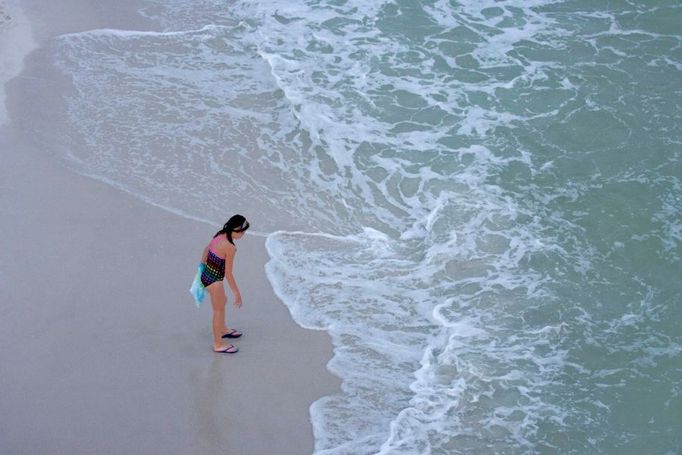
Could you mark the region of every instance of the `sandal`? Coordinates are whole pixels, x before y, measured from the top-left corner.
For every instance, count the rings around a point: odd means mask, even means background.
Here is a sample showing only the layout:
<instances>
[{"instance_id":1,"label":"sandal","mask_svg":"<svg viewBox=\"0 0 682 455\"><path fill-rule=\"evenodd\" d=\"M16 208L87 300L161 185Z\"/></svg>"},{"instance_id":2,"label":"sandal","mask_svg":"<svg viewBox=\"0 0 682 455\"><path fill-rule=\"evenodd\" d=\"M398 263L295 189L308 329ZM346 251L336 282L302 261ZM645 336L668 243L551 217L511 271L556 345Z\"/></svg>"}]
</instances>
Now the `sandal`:
<instances>
[{"instance_id":1,"label":"sandal","mask_svg":"<svg viewBox=\"0 0 682 455\"><path fill-rule=\"evenodd\" d=\"M226 334L223 335L222 338L238 338L242 336L243 334L235 329L232 329L231 331Z\"/></svg>"},{"instance_id":2,"label":"sandal","mask_svg":"<svg viewBox=\"0 0 682 455\"><path fill-rule=\"evenodd\" d=\"M230 344L225 349L221 350L215 350L214 348L214 352L218 353L222 353L231 354L236 353L240 350L234 346Z\"/></svg>"}]
</instances>

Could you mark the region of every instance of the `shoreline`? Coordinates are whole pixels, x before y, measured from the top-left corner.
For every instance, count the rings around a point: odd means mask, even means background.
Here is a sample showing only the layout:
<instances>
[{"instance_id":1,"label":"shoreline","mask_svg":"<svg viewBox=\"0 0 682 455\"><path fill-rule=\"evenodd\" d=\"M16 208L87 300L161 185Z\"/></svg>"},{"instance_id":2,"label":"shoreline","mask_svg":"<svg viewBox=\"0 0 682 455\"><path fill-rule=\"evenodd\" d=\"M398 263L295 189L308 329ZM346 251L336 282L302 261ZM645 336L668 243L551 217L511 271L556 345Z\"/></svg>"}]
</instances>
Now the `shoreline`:
<instances>
[{"instance_id":1,"label":"shoreline","mask_svg":"<svg viewBox=\"0 0 682 455\"><path fill-rule=\"evenodd\" d=\"M0 412L8 418L0 430L0 452L7 453L171 453L312 453L314 444L309 406L319 398L339 391L339 381L324 367L333 355L330 335L301 328L293 320L287 308L275 295L265 273L265 237L249 235L239 242L235 273L245 299L244 308L236 310L228 303L229 324L245 332L245 336L233 343L241 349L236 356L212 353L211 348L209 301L197 310L188 291L201 250L217 228L149 204L104 182L72 172L42 145L30 142L31 120L37 116L58 136L64 82L50 67L44 46L50 36L99 28L135 27L145 21L123 8L72 0L65 6L30 0L28 12L40 47L28 56L21 76L6 84L8 109L13 123L0 127L0 146L3 152L0 204L3 252L0 267L0 340L5 348L0 355L0 363L9 366L0 377L4 397L0 404ZM28 90L27 78L38 76L44 81L43 95ZM35 20L37 4L45 6Z\"/></svg>"},{"instance_id":2,"label":"shoreline","mask_svg":"<svg viewBox=\"0 0 682 455\"><path fill-rule=\"evenodd\" d=\"M6 97L5 84L22 72L24 57L37 47L37 43L33 37L33 30L22 9L10 1L0 0L0 125L7 123L9 119L6 107Z\"/></svg>"}]
</instances>

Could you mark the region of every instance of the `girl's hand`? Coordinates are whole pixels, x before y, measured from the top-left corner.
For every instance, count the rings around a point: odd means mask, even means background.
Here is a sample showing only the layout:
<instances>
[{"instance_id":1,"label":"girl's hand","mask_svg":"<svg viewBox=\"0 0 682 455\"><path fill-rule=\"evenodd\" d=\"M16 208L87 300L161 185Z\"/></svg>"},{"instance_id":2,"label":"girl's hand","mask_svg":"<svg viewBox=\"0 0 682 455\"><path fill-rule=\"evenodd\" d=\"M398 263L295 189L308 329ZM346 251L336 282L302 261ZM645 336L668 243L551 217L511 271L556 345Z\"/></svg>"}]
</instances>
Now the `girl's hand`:
<instances>
[{"instance_id":1,"label":"girl's hand","mask_svg":"<svg viewBox=\"0 0 682 455\"><path fill-rule=\"evenodd\" d=\"M242 304L243 304L241 294L239 293L235 294L234 305L237 308L241 308Z\"/></svg>"}]
</instances>

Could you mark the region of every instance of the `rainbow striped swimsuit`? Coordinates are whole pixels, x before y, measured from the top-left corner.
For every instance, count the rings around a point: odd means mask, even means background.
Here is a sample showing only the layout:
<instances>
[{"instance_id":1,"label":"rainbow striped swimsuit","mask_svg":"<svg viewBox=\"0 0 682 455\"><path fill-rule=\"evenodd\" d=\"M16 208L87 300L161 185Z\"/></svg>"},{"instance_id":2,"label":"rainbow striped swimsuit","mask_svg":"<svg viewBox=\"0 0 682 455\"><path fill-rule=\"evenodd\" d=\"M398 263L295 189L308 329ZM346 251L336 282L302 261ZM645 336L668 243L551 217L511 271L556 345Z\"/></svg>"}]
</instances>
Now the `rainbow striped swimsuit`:
<instances>
[{"instance_id":1,"label":"rainbow striped swimsuit","mask_svg":"<svg viewBox=\"0 0 682 455\"><path fill-rule=\"evenodd\" d=\"M201 281L204 287L206 287L218 281L222 281L224 279L225 265L225 260L219 257L209 249L207 254L206 265L201 275Z\"/></svg>"}]
</instances>

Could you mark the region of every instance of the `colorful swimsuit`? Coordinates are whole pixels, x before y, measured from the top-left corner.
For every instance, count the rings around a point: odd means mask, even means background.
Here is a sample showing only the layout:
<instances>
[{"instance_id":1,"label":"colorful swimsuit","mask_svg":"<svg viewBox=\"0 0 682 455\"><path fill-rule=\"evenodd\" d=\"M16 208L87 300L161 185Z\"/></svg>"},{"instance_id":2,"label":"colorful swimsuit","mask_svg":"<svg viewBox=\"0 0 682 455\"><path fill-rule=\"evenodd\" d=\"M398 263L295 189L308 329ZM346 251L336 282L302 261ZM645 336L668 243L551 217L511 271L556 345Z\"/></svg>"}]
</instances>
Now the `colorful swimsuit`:
<instances>
[{"instance_id":1,"label":"colorful swimsuit","mask_svg":"<svg viewBox=\"0 0 682 455\"><path fill-rule=\"evenodd\" d=\"M218 281L222 281L224 279L225 267L225 260L219 257L214 253L209 248L206 261L206 266L201 276L201 281L204 287L206 287Z\"/></svg>"}]
</instances>

